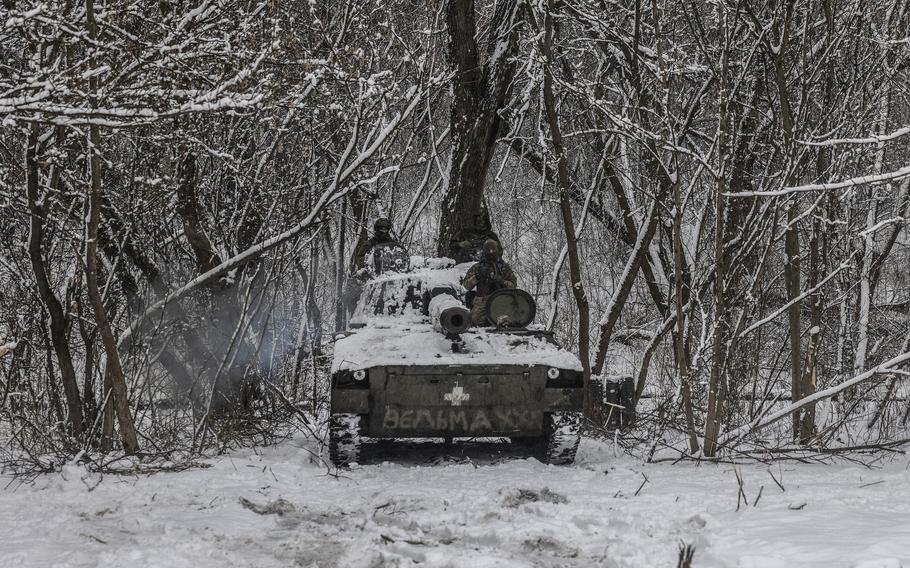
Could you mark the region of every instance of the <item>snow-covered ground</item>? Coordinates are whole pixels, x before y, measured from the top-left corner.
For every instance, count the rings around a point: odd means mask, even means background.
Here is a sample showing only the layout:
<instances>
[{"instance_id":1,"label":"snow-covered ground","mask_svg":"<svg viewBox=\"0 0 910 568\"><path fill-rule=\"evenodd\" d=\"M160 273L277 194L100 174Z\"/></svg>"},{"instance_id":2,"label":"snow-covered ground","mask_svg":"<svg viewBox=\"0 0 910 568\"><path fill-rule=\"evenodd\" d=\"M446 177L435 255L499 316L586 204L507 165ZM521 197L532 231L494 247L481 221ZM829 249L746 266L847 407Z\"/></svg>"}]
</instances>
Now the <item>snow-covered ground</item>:
<instances>
[{"instance_id":1,"label":"snow-covered ground","mask_svg":"<svg viewBox=\"0 0 910 568\"><path fill-rule=\"evenodd\" d=\"M521 566L583 566L644 567L675 566L680 542L695 544L695 567L885 567L910 566L910 461L903 456L868 467L848 462L830 465L793 463L739 466L748 503L736 504L739 488L732 465L680 463L645 464L627 456L614 457L611 445L585 439L575 467L544 466L535 460L500 456L501 444L386 448L395 461L375 462L333 476L306 452L316 448L311 443L293 439L275 447L237 452L209 462L210 467L140 476L99 476L74 465L25 485L14 481L0 492L0 567L151 567L428 566L506 567Z\"/></svg>"}]
</instances>

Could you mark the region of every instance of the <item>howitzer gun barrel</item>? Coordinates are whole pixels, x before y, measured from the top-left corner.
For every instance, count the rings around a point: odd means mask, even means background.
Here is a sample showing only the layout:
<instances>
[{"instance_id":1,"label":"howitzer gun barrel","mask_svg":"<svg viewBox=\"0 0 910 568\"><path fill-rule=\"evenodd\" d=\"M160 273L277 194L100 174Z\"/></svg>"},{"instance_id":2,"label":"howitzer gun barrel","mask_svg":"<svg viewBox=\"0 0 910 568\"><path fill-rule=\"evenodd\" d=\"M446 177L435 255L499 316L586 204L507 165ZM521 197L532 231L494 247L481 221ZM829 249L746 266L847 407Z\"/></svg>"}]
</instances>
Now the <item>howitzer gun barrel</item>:
<instances>
[{"instance_id":1,"label":"howitzer gun barrel","mask_svg":"<svg viewBox=\"0 0 910 568\"><path fill-rule=\"evenodd\" d=\"M466 331L471 326L471 313L458 299L451 295L447 294L439 294L432 299L429 305L429 314L435 330L441 333L445 333L457 335Z\"/></svg>"}]
</instances>

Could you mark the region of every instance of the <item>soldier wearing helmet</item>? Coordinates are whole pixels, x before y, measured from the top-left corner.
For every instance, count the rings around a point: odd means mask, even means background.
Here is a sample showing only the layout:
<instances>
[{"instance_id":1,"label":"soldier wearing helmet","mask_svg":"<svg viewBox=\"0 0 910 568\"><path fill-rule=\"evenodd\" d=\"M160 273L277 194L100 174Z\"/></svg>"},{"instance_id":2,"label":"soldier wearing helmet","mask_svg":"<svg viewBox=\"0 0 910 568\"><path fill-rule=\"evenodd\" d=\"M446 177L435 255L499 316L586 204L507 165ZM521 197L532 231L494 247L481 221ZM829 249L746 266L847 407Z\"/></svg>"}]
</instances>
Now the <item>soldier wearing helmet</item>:
<instances>
[{"instance_id":1,"label":"soldier wearing helmet","mask_svg":"<svg viewBox=\"0 0 910 568\"><path fill-rule=\"evenodd\" d=\"M460 229L453 238L449 246L449 254L458 264L482 260L482 244L490 239L499 242L499 237L492 229L488 214L484 213L473 214L471 225Z\"/></svg>"},{"instance_id":2,"label":"soldier wearing helmet","mask_svg":"<svg viewBox=\"0 0 910 568\"><path fill-rule=\"evenodd\" d=\"M359 241L350 260L350 271L351 277L346 280L342 301L348 314L354 310L363 288L363 284L372 277L381 273L387 269L392 270L407 270L409 266L409 259L407 251L392 234L392 223L387 217L381 217L374 222L372 238Z\"/></svg>"},{"instance_id":3,"label":"soldier wearing helmet","mask_svg":"<svg viewBox=\"0 0 910 568\"><path fill-rule=\"evenodd\" d=\"M400 243L392 234L392 223L387 217L381 217L374 222L373 229L373 236L366 240L359 242L355 250L351 259L351 273L356 274L367 267L367 259L377 247L401 247Z\"/></svg>"},{"instance_id":4,"label":"soldier wearing helmet","mask_svg":"<svg viewBox=\"0 0 910 568\"><path fill-rule=\"evenodd\" d=\"M492 239L487 239L482 246L482 259L471 267L464 278L463 285L466 290L475 290L475 295L471 309L474 326L491 325L486 316L486 306L487 298L495 291L506 288L516 288L516 279L514 273L509 265L501 259L501 249L498 242Z\"/></svg>"}]
</instances>

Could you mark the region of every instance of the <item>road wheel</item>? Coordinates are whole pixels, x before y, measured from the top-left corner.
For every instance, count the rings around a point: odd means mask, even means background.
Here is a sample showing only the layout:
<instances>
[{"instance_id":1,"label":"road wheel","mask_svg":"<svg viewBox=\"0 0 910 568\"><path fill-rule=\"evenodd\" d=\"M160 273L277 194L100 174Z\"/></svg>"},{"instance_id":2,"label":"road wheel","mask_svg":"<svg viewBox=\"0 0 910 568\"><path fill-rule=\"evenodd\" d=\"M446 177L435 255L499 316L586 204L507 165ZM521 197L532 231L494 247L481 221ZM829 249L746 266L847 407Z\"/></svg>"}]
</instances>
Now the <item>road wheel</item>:
<instances>
[{"instance_id":1,"label":"road wheel","mask_svg":"<svg viewBox=\"0 0 910 568\"><path fill-rule=\"evenodd\" d=\"M357 463L361 454L361 436L360 415L354 414L334 414L330 416L329 427L329 455L332 462L338 467L346 467L353 463Z\"/></svg>"},{"instance_id":2,"label":"road wheel","mask_svg":"<svg viewBox=\"0 0 910 568\"><path fill-rule=\"evenodd\" d=\"M579 444L582 421L583 416L581 412L563 412L547 413L544 418L544 431L542 449L544 463L559 465L570 464L574 462Z\"/></svg>"},{"instance_id":3,"label":"road wheel","mask_svg":"<svg viewBox=\"0 0 910 568\"><path fill-rule=\"evenodd\" d=\"M526 452L543 463L561 465L573 463L579 443L582 418L582 412L558 412L544 414L543 433L539 436L533 436L511 437L512 443L523 452Z\"/></svg>"}]
</instances>

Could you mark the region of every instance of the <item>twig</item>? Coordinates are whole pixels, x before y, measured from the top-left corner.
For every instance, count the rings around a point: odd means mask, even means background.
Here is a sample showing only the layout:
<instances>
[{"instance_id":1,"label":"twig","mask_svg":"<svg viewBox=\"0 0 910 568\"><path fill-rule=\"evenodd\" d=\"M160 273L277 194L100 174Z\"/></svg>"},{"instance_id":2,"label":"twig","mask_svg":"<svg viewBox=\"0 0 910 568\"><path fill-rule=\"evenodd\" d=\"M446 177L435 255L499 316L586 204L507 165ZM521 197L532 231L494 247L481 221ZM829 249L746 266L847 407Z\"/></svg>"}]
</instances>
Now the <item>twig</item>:
<instances>
[{"instance_id":1,"label":"twig","mask_svg":"<svg viewBox=\"0 0 910 568\"><path fill-rule=\"evenodd\" d=\"M758 503L762 496L764 485L762 485L755 500L751 506L756 507Z\"/></svg>"},{"instance_id":2,"label":"twig","mask_svg":"<svg viewBox=\"0 0 910 568\"><path fill-rule=\"evenodd\" d=\"M649 480L646 475L642 472L641 473L642 477L644 478L643 481L636 491L635 490L634 496L638 496L640 492L643 488L649 481Z\"/></svg>"},{"instance_id":3,"label":"twig","mask_svg":"<svg viewBox=\"0 0 910 568\"><path fill-rule=\"evenodd\" d=\"M741 506L742 502L745 502L748 506L748 500L746 495L744 492L744 483L742 477L738 468L734 467L734 471L738 486L737 504L736 511L739 511Z\"/></svg>"},{"instance_id":4,"label":"twig","mask_svg":"<svg viewBox=\"0 0 910 568\"><path fill-rule=\"evenodd\" d=\"M107 545L109 543L108 542L88 533L80 533L80 535L95 541L101 544Z\"/></svg>"},{"instance_id":5,"label":"twig","mask_svg":"<svg viewBox=\"0 0 910 568\"><path fill-rule=\"evenodd\" d=\"M775 483L781 490L782 492L786 491L784 487L780 481L773 475L773 473L769 466L768 472L772 479Z\"/></svg>"},{"instance_id":6,"label":"twig","mask_svg":"<svg viewBox=\"0 0 910 568\"><path fill-rule=\"evenodd\" d=\"M694 545L680 542L680 545L677 568L691 568L695 550Z\"/></svg>"}]
</instances>

